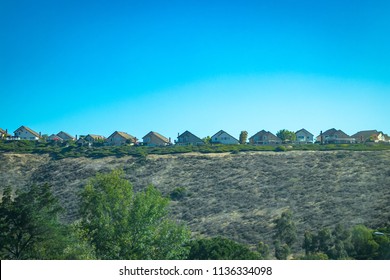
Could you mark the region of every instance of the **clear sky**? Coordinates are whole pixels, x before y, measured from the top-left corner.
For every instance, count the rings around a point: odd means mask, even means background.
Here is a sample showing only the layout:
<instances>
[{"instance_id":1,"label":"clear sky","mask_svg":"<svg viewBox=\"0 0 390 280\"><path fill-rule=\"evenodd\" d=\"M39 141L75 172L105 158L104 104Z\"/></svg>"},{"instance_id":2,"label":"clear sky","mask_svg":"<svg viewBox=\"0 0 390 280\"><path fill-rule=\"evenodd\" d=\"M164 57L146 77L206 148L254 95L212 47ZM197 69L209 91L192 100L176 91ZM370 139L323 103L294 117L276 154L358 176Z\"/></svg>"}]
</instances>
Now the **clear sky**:
<instances>
[{"instance_id":1,"label":"clear sky","mask_svg":"<svg viewBox=\"0 0 390 280\"><path fill-rule=\"evenodd\" d=\"M275 133L280 129L297 130L304 127L317 136L320 131L335 127L351 135L359 130L378 129L390 134L390 0L279 0L195 1L69 0L0 0L0 127L12 132L23 124L43 134L58 133L61 129L74 135L93 133L108 136L115 130L124 131L140 138L152 130L172 139L187 129L200 137L210 136L222 129L237 137L242 130L247 130L250 136L262 129Z\"/></svg>"}]
</instances>

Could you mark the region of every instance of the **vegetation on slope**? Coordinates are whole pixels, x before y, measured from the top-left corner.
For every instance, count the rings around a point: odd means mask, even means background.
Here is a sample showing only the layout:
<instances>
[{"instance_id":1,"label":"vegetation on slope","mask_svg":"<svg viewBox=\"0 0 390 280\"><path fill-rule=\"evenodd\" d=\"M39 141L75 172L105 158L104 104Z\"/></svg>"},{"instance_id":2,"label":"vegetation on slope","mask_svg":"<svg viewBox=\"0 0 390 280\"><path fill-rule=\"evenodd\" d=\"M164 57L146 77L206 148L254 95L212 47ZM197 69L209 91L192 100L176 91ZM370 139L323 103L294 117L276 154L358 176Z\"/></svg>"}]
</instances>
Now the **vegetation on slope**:
<instances>
[{"instance_id":1,"label":"vegetation on slope","mask_svg":"<svg viewBox=\"0 0 390 280\"><path fill-rule=\"evenodd\" d=\"M71 225L60 222L59 215L61 209L49 186L45 184L40 186L34 185L13 197L10 188L5 189L0 206L0 259L209 259L258 259L273 258L269 253L269 246L261 241L255 249L225 238L217 237L204 239L197 236L190 240L190 233L186 227L168 218L168 199L164 197L152 186L143 191L134 193L131 185L124 177L123 172L116 170L108 174L98 174L90 180L81 193L81 219ZM374 231L360 224L348 230L338 225L332 230L324 228L317 232L305 231L304 243L305 255L301 255L292 247L297 240L296 226L292 212L287 211L275 220L275 231L274 257L281 259L293 258L310 259L390 259L390 226Z\"/></svg>"},{"instance_id":2,"label":"vegetation on slope","mask_svg":"<svg viewBox=\"0 0 390 280\"><path fill-rule=\"evenodd\" d=\"M130 145L118 146L105 146L101 143L96 143L91 146L82 146L76 145L72 140L64 143L31 141L26 140L12 141L8 141L0 140L0 152L26 153L43 154L49 154L53 159L74 158L83 157L98 158L110 156L115 156L119 157L128 156L145 157L152 154L164 155L167 154L179 154L195 152L204 153L235 153L253 151L270 151L281 152L291 150L324 151L344 150L359 151L375 151L390 150L390 144L370 143L362 144L329 144L325 145L313 144L268 146L264 145L251 145L247 144L241 145L234 145L210 144L198 146L175 146L157 147L135 146Z\"/></svg>"}]
</instances>

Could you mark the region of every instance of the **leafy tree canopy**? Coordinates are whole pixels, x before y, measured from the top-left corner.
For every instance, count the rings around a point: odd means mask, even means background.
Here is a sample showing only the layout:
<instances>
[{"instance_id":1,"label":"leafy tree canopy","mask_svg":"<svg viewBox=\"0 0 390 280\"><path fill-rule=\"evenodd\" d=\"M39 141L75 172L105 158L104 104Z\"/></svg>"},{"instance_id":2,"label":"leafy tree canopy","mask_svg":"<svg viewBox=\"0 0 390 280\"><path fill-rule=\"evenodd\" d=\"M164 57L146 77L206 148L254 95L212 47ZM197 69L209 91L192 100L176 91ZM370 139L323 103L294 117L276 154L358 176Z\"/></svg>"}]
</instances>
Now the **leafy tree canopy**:
<instances>
[{"instance_id":1,"label":"leafy tree canopy","mask_svg":"<svg viewBox=\"0 0 390 280\"><path fill-rule=\"evenodd\" d=\"M56 259L61 258L63 251L67 245L67 237L66 227L61 224L58 219L61 209L57 200L53 195L48 184L41 185L43 186L33 185L25 191L16 193L16 197L13 199L11 188L5 188L0 206L0 252L1 258L8 259Z\"/></svg>"},{"instance_id":2,"label":"leafy tree canopy","mask_svg":"<svg viewBox=\"0 0 390 280\"><path fill-rule=\"evenodd\" d=\"M97 174L88 184L82 193L81 212L82 219L81 226L85 236L96 249L97 258L106 259L179 259L186 258L189 249L185 246L190 236L190 232L184 227L169 219L167 208L169 200L162 197L160 192L152 186L141 192L134 194L131 184L125 179L122 171L116 170L108 174Z\"/></svg>"},{"instance_id":3,"label":"leafy tree canopy","mask_svg":"<svg viewBox=\"0 0 390 280\"><path fill-rule=\"evenodd\" d=\"M285 142L294 141L296 140L296 134L292 131L290 131L286 129L281 129L283 130L279 130L276 134L281 140Z\"/></svg>"}]
</instances>

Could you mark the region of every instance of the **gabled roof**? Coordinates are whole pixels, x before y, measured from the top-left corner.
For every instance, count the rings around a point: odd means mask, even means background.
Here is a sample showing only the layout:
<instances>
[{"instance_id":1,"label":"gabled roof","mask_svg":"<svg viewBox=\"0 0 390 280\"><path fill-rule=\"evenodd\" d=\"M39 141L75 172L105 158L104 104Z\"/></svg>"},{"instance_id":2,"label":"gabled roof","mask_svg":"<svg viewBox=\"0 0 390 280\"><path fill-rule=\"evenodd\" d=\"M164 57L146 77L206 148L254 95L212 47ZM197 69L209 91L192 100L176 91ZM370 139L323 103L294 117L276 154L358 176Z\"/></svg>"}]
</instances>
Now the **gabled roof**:
<instances>
[{"instance_id":1,"label":"gabled roof","mask_svg":"<svg viewBox=\"0 0 390 280\"><path fill-rule=\"evenodd\" d=\"M250 139L254 138L256 136L261 136L265 135L272 139L282 141L281 139L272 133L268 131L262 130L258 132L249 138Z\"/></svg>"},{"instance_id":2,"label":"gabled roof","mask_svg":"<svg viewBox=\"0 0 390 280\"><path fill-rule=\"evenodd\" d=\"M330 129L322 133L323 136L332 136L337 135L339 139L340 138L350 138L350 136L346 134L346 133L341 130L336 130L335 128L331 128L333 129Z\"/></svg>"},{"instance_id":3,"label":"gabled roof","mask_svg":"<svg viewBox=\"0 0 390 280\"><path fill-rule=\"evenodd\" d=\"M29 128L25 126L23 126L19 127L16 131L15 129L14 134L20 130L24 130L23 129L27 131L35 136L39 138L42 136L38 135L40 134L36 132Z\"/></svg>"},{"instance_id":4,"label":"gabled roof","mask_svg":"<svg viewBox=\"0 0 390 280\"><path fill-rule=\"evenodd\" d=\"M151 135L153 135L160 139L161 140L167 143L170 143L169 139L156 132L150 131L152 132L150 132L142 138L144 138L147 137Z\"/></svg>"},{"instance_id":5,"label":"gabled roof","mask_svg":"<svg viewBox=\"0 0 390 280\"><path fill-rule=\"evenodd\" d=\"M222 130L221 130L215 134L212 136L211 135L211 139L217 137L218 137L223 134L225 133L226 134L232 138L238 141L238 139L237 139L226 132Z\"/></svg>"},{"instance_id":6,"label":"gabled roof","mask_svg":"<svg viewBox=\"0 0 390 280\"><path fill-rule=\"evenodd\" d=\"M367 139L373 135L376 135L380 133L376 130L367 130L365 131L360 131L351 136L352 137L358 139L358 140L362 138L365 139Z\"/></svg>"},{"instance_id":7,"label":"gabled roof","mask_svg":"<svg viewBox=\"0 0 390 280\"><path fill-rule=\"evenodd\" d=\"M57 137L59 134L63 134L69 138L74 139L74 137L67 133L63 131L59 131L61 132L57 133Z\"/></svg>"},{"instance_id":8,"label":"gabled roof","mask_svg":"<svg viewBox=\"0 0 390 280\"><path fill-rule=\"evenodd\" d=\"M303 128L294 133L296 134L301 132L305 134L310 134L308 135L315 136L313 134L306 130L306 129Z\"/></svg>"},{"instance_id":9,"label":"gabled roof","mask_svg":"<svg viewBox=\"0 0 390 280\"><path fill-rule=\"evenodd\" d=\"M197 140L202 141L204 141L192 133L187 130L186 131L182 133L182 134L177 137L179 138L185 136L191 136L195 138L197 138Z\"/></svg>"},{"instance_id":10,"label":"gabled roof","mask_svg":"<svg viewBox=\"0 0 390 280\"><path fill-rule=\"evenodd\" d=\"M7 132L1 128L0 127L0 132L1 134L5 134Z\"/></svg>"},{"instance_id":11,"label":"gabled roof","mask_svg":"<svg viewBox=\"0 0 390 280\"><path fill-rule=\"evenodd\" d=\"M108 138L110 138L116 135L118 135L125 139L131 140L135 140L136 138L133 136L125 132L115 131L115 132L111 134Z\"/></svg>"},{"instance_id":12,"label":"gabled roof","mask_svg":"<svg viewBox=\"0 0 390 280\"><path fill-rule=\"evenodd\" d=\"M86 137L90 136L90 137L94 139L94 140L105 139L105 137L100 135L90 134L89 133Z\"/></svg>"}]
</instances>

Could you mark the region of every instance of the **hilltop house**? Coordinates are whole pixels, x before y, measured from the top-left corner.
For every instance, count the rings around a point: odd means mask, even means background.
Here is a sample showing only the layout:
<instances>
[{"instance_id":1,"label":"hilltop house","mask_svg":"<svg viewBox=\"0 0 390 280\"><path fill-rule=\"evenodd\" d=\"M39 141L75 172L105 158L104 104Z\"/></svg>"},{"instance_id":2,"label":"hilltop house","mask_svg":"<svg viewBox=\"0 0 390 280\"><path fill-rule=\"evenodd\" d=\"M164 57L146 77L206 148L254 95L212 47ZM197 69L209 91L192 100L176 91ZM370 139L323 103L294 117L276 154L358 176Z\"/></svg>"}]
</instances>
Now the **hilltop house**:
<instances>
[{"instance_id":1,"label":"hilltop house","mask_svg":"<svg viewBox=\"0 0 390 280\"><path fill-rule=\"evenodd\" d=\"M124 132L116 131L110 135L106 140L106 142L108 145L117 146L128 144L135 144L137 140L135 137Z\"/></svg>"},{"instance_id":2,"label":"hilltop house","mask_svg":"<svg viewBox=\"0 0 390 280\"><path fill-rule=\"evenodd\" d=\"M18 138L22 140L39 140L41 137L40 133L38 133L29 128L25 126L22 126L15 130L14 133L15 138Z\"/></svg>"},{"instance_id":3,"label":"hilltop house","mask_svg":"<svg viewBox=\"0 0 390 280\"><path fill-rule=\"evenodd\" d=\"M261 130L254 135L249 138L250 145L251 144L266 145L270 145L281 144L282 142L282 140L278 137L270 132L269 131Z\"/></svg>"},{"instance_id":4,"label":"hilltop house","mask_svg":"<svg viewBox=\"0 0 390 280\"><path fill-rule=\"evenodd\" d=\"M351 137L355 138L355 139L357 143L374 142L376 143L381 142L385 142L386 140L384 134L381 132L376 131L378 130L368 130L364 131L360 131L351 136Z\"/></svg>"},{"instance_id":5,"label":"hilltop house","mask_svg":"<svg viewBox=\"0 0 390 280\"><path fill-rule=\"evenodd\" d=\"M341 130L337 130L333 128L322 133L321 135L317 136L317 141L321 143L328 144L346 144L355 143L355 139L349 136L344 132Z\"/></svg>"},{"instance_id":6,"label":"hilltop house","mask_svg":"<svg viewBox=\"0 0 390 280\"><path fill-rule=\"evenodd\" d=\"M8 132L7 130L4 130L0 128L0 139L5 139L8 135L9 137Z\"/></svg>"},{"instance_id":7,"label":"hilltop house","mask_svg":"<svg viewBox=\"0 0 390 280\"><path fill-rule=\"evenodd\" d=\"M55 134L53 134L46 138L47 141L62 142L64 141L62 138Z\"/></svg>"},{"instance_id":8,"label":"hilltop house","mask_svg":"<svg viewBox=\"0 0 390 280\"><path fill-rule=\"evenodd\" d=\"M222 130L221 130L215 134L211 137L210 143L215 144L239 144L239 140L238 140L229 134Z\"/></svg>"},{"instance_id":9,"label":"hilltop house","mask_svg":"<svg viewBox=\"0 0 390 280\"><path fill-rule=\"evenodd\" d=\"M190 132L188 131L186 131L180 135L178 133L178 140L176 141L175 142L176 145L201 145L205 144L204 141Z\"/></svg>"},{"instance_id":10,"label":"hilltop house","mask_svg":"<svg viewBox=\"0 0 390 280\"><path fill-rule=\"evenodd\" d=\"M61 132L57 133L57 137L58 136L65 141L74 140L75 140L75 137L74 137L67 133L63 131L59 131Z\"/></svg>"},{"instance_id":11,"label":"hilltop house","mask_svg":"<svg viewBox=\"0 0 390 280\"><path fill-rule=\"evenodd\" d=\"M156 132L151 131L146 135L143 138L143 144L147 146L164 146L171 145L171 141L169 137L169 139Z\"/></svg>"},{"instance_id":12,"label":"hilltop house","mask_svg":"<svg viewBox=\"0 0 390 280\"><path fill-rule=\"evenodd\" d=\"M303 128L295 132L296 138L296 142L299 143L313 143L314 139L314 135L307 131L307 130Z\"/></svg>"},{"instance_id":13,"label":"hilltop house","mask_svg":"<svg viewBox=\"0 0 390 280\"><path fill-rule=\"evenodd\" d=\"M106 138L105 137L100 135L88 134L84 139L88 142L92 143L95 142L100 141L104 141Z\"/></svg>"}]
</instances>

